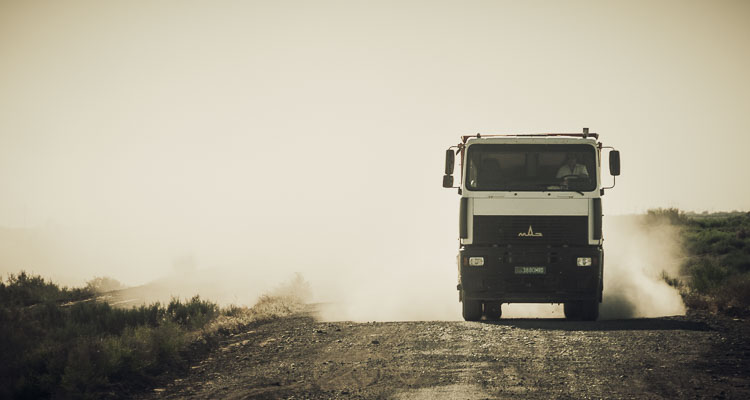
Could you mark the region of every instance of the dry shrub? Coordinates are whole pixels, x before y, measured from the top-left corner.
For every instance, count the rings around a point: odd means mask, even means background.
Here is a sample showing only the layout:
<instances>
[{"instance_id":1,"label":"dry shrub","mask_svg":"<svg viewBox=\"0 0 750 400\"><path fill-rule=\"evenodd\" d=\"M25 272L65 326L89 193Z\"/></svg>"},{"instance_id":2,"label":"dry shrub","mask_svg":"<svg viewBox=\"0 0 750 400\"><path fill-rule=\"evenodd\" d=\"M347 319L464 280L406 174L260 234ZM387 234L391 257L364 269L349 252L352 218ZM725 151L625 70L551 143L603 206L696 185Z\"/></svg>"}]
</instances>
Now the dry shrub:
<instances>
[{"instance_id":1,"label":"dry shrub","mask_svg":"<svg viewBox=\"0 0 750 400\"><path fill-rule=\"evenodd\" d=\"M296 296L289 295L283 296L273 296L263 295L258 301L250 310L255 314L257 320L264 320L276 318L293 314L302 310L303 308L303 302Z\"/></svg>"},{"instance_id":2,"label":"dry shrub","mask_svg":"<svg viewBox=\"0 0 750 400\"><path fill-rule=\"evenodd\" d=\"M718 310L731 315L750 315L750 274L744 274L745 275L733 279L722 286L721 290L717 290L714 296L716 300Z\"/></svg>"},{"instance_id":3,"label":"dry shrub","mask_svg":"<svg viewBox=\"0 0 750 400\"><path fill-rule=\"evenodd\" d=\"M95 277L94 279L87 281L86 288L91 291L98 294L106 293L112 291L124 289L126 288L122 283L115 279L110 277Z\"/></svg>"},{"instance_id":4,"label":"dry shrub","mask_svg":"<svg viewBox=\"0 0 750 400\"><path fill-rule=\"evenodd\" d=\"M276 296L262 295L253 307L249 308L245 307L231 306L223 310L221 314L203 329L201 333L203 337L236 332L240 331L252 323L266 321L291 315L300 312L304 309L304 304L297 296Z\"/></svg>"},{"instance_id":5,"label":"dry shrub","mask_svg":"<svg viewBox=\"0 0 750 400\"><path fill-rule=\"evenodd\" d=\"M685 303L690 309L700 309L734 315L750 315L750 234L750 213L719 213L687 214L677 209L659 209L647 211L646 220L651 222L667 220L672 224L679 226L684 251L681 272L685 279L674 280L675 276L662 276L666 282L679 289Z\"/></svg>"},{"instance_id":6,"label":"dry shrub","mask_svg":"<svg viewBox=\"0 0 750 400\"><path fill-rule=\"evenodd\" d=\"M304 278L301 273L297 272L291 280L277 287L270 293L271 297L293 297L302 302L308 302L312 297L312 290L310 284Z\"/></svg>"},{"instance_id":7,"label":"dry shrub","mask_svg":"<svg viewBox=\"0 0 750 400\"><path fill-rule=\"evenodd\" d=\"M706 310L712 312L718 312L718 305L714 298L710 296L703 294L697 292L693 290L689 291L686 290L681 292L682 297L685 304L689 309L698 310Z\"/></svg>"},{"instance_id":8,"label":"dry shrub","mask_svg":"<svg viewBox=\"0 0 750 400\"><path fill-rule=\"evenodd\" d=\"M750 316L750 274L746 274L742 276L734 278L715 288L708 293L703 293L694 289L683 288L682 295L686 306L692 309L706 310L713 313L724 313L729 315L742 316Z\"/></svg>"},{"instance_id":9,"label":"dry shrub","mask_svg":"<svg viewBox=\"0 0 750 400\"><path fill-rule=\"evenodd\" d=\"M108 303L92 300L94 283L83 289L62 288L37 276L22 273L0 282L0 398L82 398L125 397L147 387L162 373L186 368L189 358L200 356L217 344L217 335L238 331L252 323L291 315L303 309L303 302L296 296L264 296L251 308L236 306L220 310L217 304L197 296L184 301L174 297L167 306L157 303L128 309L111 307ZM299 278L295 284L305 284Z\"/></svg>"}]
</instances>

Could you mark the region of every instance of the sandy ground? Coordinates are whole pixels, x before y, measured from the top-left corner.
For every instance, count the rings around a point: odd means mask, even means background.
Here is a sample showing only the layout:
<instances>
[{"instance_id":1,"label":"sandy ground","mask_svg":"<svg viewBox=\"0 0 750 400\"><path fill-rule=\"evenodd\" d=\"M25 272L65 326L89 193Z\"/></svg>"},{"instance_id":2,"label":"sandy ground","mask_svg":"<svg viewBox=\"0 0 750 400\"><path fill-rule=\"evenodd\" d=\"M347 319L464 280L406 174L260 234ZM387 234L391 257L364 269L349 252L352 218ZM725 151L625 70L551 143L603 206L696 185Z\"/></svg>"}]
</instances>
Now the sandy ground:
<instances>
[{"instance_id":1,"label":"sandy ground","mask_svg":"<svg viewBox=\"0 0 750 400\"><path fill-rule=\"evenodd\" d=\"M388 322L382 323L318 322L313 308L304 314L267 323L227 338L217 350L191 367L188 374L166 382L143 398L220 398L235 399L258 398L368 398L421 399L445 398L468 399L501 398L725 398L748 399L750 393L750 321L700 313L679 317L588 322L570 322L560 319L504 319L498 322Z\"/></svg>"}]
</instances>

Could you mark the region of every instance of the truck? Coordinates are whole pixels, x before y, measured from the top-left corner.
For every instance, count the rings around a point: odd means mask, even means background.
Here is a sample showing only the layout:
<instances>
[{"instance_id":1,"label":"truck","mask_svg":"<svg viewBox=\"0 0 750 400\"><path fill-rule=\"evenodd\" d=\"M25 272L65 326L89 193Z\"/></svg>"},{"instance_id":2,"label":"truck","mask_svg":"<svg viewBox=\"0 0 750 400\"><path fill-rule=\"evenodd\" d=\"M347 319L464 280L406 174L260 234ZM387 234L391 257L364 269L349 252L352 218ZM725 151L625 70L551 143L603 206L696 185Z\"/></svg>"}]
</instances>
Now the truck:
<instances>
[{"instance_id":1,"label":"truck","mask_svg":"<svg viewBox=\"0 0 750 400\"><path fill-rule=\"evenodd\" d=\"M553 133L461 136L460 144L447 148L443 187L457 189L460 196L459 219L458 282L457 288L463 316L466 321L496 320L501 317L503 303L538 303L563 304L564 314L567 320L597 320L603 295L604 257L602 227L602 197L606 190L614 187L616 177L620 175L620 153L612 147L602 145L597 134L584 127L582 133ZM606 148L612 185L604 187L601 175L602 152ZM455 187L453 175L457 155L459 159L460 181Z\"/></svg>"}]
</instances>

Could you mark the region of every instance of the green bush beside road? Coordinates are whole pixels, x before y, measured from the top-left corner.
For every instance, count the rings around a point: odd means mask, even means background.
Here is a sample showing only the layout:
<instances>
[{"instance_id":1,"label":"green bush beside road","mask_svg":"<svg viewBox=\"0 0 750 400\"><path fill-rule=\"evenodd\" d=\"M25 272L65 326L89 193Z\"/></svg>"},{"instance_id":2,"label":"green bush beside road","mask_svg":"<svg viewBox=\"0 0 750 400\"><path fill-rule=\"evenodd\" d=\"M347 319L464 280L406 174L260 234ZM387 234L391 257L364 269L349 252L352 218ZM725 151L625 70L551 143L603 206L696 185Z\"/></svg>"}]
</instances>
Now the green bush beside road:
<instances>
[{"instance_id":1,"label":"green bush beside road","mask_svg":"<svg viewBox=\"0 0 750 400\"><path fill-rule=\"evenodd\" d=\"M686 213L674 208L649 210L646 219L654 224L666 220L680 229L685 256L682 266L684 279L669 282L680 288L687 305L692 308L699 308L731 314L750 315L750 213L739 212L702 214Z\"/></svg>"},{"instance_id":2,"label":"green bush beside road","mask_svg":"<svg viewBox=\"0 0 750 400\"><path fill-rule=\"evenodd\" d=\"M264 308L271 301L282 304L269 313L264 309L237 307L221 309L215 304L196 296L186 302L174 298L166 306L158 303L128 309L112 307L107 302L96 301L96 293L91 287L72 289L62 288L37 276L31 276L21 272L0 283L0 398L121 398L154 385L156 377L165 372L186 369L192 357L200 354L196 349L208 350L216 344L217 335L230 333L260 319L269 319L296 311L293 300L264 297L261 302Z\"/></svg>"}]
</instances>

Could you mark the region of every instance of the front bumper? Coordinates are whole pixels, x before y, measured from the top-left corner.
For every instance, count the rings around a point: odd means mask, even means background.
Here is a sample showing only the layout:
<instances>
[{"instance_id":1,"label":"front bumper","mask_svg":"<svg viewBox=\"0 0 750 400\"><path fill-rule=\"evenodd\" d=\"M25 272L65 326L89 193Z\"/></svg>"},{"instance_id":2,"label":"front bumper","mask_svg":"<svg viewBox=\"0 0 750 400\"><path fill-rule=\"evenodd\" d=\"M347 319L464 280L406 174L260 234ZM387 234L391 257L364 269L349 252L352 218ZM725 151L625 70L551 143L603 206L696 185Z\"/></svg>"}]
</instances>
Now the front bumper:
<instances>
[{"instance_id":1,"label":"front bumper","mask_svg":"<svg viewBox=\"0 0 750 400\"><path fill-rule=\"evenodd\" d=\"M459 288L461 299L489 301L497 301L505 303L559 303L563 302L601 300L603 276L603 254L601 246L507 246L503 247L485 246L465 246L459 250ZM544 274L518 274L515 267L544 267ZM468 257L484 257L484 266L469 266ZM576 264L577 257L592 257L592 265L583 267Z\"/></svg>"}]
</instances>

